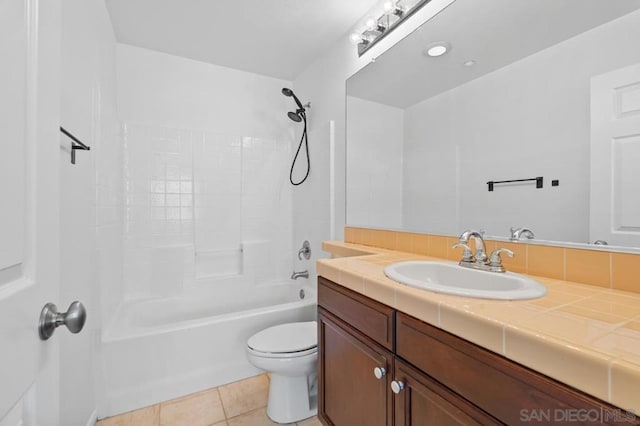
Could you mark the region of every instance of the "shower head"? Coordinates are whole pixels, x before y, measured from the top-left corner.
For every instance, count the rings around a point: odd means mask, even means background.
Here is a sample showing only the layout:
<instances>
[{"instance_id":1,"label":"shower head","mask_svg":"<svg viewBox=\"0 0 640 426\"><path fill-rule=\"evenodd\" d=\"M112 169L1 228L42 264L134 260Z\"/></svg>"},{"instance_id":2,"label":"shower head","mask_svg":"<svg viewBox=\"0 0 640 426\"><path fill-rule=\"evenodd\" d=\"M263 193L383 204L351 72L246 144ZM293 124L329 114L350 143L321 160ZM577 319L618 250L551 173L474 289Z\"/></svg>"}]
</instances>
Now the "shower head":
<instances>
[{"instance_id":1,"label":"shower head","mask_svg":"<svg viewBox=\"0 0 640 426\"><path fill-rule=\"evenodd\" d=\"M297 122L301 122L302 120L300 113L296 112L288 112L288 116L292 121Z\"/></svg>"},{"instance_id":2,"label":"shower head","mask_svg":"<svg viewBox=\"0 0 640 426\"><path fill-rule=\"evenodd\" d=\"M282 90L282 94L288 97L293 97L293 98L296 103L298 107L298 111L297 114L300 110L303 112L306 110L300 101L291 89L287 88L283 88ZM299 119L298 122L300 121Z\"/></svg>"}]
</instances>

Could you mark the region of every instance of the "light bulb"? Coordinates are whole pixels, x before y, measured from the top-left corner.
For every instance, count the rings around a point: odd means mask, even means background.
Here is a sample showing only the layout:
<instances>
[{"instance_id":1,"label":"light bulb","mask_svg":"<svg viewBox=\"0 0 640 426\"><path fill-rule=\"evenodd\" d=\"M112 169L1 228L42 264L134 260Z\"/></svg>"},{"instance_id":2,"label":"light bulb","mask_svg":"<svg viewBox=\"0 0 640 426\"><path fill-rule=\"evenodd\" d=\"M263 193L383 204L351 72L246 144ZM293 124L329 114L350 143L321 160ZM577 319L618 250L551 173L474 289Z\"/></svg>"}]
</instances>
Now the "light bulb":
<instances>
[{"instance_id":1,"label":"light bulb","mask_svg":"<svg viewBox=\"0 0 640 426\"><path fill-rule=\"evenodd\" d=\"M377 32L381 33L385 31L386 28L382 25L381 25L377 19L370 17L372 18L368 18L365 24L366 27L368 31Z\"/></svg>"},{"instance_id":2,"label":"light bulb","mask_svg":"<svg viewBox=\"0 0 640 426\"><path fill-rule=\"evenodd\" d=\"M383 8L384 12L388 14L394 11L396 8L395 2L391 1L387 1L383 4Z\"/></svg>"},{"instance_id":3,"label":"light bulb","mask_svg":"<svg viewBox=\"0 0 640 426\"><path fill-rule=\"evenodd\" d=\"M366 20L365 24L366 28L371 31L373 31L377 29L378 27L378 23L376 19L372 17L370 17Z\"/></svg>"},{"instance_id":4,"label":"light bulb","mask_svg":"<svg viewBox=\"0 0 640 426\"><path fill-rule=\"evenodd\" d=\"M362 42L363 40L363 39L362 35L356 32L355 32L350 35L350 40L352 44L356 45Z\"/></svg>"},{"instance_id":5,"label":"light bulb","mask_svg":"<svg viewBox=\"0 0 640 426\"><path fill-rule=\"evenodd\" d=\"M398 6L397 1L398 0L392 1L394 0L387 0L383 5L383 9L385 13L386 14L391 15L389 14L394 14L398 16L401 16L405 10L405 8Z\"/></svg>"}]
</instances>

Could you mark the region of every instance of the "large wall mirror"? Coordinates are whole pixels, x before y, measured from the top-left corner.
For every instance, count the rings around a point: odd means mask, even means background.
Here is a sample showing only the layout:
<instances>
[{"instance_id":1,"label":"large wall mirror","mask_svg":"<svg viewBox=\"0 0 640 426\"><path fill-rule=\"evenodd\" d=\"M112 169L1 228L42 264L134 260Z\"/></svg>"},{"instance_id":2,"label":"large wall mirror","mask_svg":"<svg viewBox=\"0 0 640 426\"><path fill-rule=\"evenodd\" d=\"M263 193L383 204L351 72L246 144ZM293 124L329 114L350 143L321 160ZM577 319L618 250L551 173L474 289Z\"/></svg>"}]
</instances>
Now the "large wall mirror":
<instances>
[{"instance_id":1,"label":"large wall mirror","mask_svg":"<svg viewBox=\"0 0 640 426\"><path fill-rule=\"evenodd\" d=\"M615 246L640 247L640 0L565 0L543 1L519 0L457 0L347 81L347 225L455 235L466 229L483 229L489 236L509 238L511 226L532 229L537 240L592 244L599 239Z\"/></svg>"}]
</instances>

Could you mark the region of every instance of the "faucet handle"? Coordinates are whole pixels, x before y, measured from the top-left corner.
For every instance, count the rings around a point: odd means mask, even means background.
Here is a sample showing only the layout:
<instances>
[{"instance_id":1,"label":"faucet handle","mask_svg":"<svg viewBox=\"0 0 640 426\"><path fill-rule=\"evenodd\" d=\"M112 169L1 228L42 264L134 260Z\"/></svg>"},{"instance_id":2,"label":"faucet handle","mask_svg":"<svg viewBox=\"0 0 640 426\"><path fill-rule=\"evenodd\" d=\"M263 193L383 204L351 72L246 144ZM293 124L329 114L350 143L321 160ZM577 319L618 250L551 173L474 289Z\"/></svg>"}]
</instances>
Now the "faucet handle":
<instances>
[{"instance_id":1,"label":"faucet handle","mask_svg":"<svg viewBox=\"0 0 640 426\"><path fill-rule=\"evenodd\" d=\"M303 256L306 260L309 260L311 255L311 251L310 244L308 240L304 240L302 248L298 251L298 260L302 260Z\"/></svg>"},{"instance_id":2,"label":"faucet handle","mask_svg":"<svg viewBox=\"0 0 640 426\"><path fill-rule=\"evenodd\" d=\"M463 253L461 261L464 262L473 262L474 258L472 252L470 248L467 244L459 242L453 245L452 248L458 248L462 247L463 249Z\"/></svg>"},{"instance_id":3,"label":"faucet handle","mask_svg":"<svg viewBox=\"0 0 640 426\"><path fill-rule=\"evenodd\" d=\"M510 250L505 248L500 248L492 251L490 258L489 266L492 271L497 272L505 272L504 268L502 264L502 260L500 255L503 253L507 254L510 257L514 257L514 253Z\"/></svg>"}]
</instances>

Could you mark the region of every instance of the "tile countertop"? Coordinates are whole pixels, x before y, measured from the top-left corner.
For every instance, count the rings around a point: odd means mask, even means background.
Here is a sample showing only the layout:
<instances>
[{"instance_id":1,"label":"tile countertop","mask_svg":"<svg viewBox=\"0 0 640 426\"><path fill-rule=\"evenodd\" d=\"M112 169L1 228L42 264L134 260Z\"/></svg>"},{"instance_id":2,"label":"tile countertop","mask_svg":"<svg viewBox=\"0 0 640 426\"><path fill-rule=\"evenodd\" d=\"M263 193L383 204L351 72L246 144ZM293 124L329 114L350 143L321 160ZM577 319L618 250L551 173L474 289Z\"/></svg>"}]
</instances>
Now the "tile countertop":
<instances>
[{"instance_id":1,"label":"tile countertop","mask_svg":"<svg viewBox=\"0 0 640 426\"><path fill-rule=\"evenodd\" d=\"M640 413L640 294L621 291L542 277L531 277L546 285L548 294L540 299L521 301L502 301L452 296L412 288L388 279L383 272L384 267L395 262L411 260L443 260L436 258L354 244L333 241L323 243L323 250L332 254L335 258L317 260L317 274L341 285L422 320L555 379L624 409Z\"/></svg>"}]
</instances>

